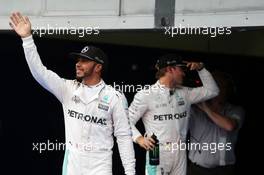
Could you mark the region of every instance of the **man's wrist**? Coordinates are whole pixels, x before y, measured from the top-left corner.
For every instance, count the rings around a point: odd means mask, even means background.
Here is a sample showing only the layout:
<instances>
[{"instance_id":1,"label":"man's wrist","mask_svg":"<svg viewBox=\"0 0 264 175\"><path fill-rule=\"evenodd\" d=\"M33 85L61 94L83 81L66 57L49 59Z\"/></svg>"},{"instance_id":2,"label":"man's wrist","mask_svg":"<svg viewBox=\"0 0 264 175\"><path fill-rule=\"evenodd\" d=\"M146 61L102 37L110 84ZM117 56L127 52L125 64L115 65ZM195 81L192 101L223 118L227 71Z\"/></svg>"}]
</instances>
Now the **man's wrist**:
<instances>
[{"instance_id":1,"label":"man's wrist","mask_svg":"<svg viewBox=\"0 0 264 175\"><path fill-rule=\"evenodd\" d=\"M139 144L139 142L141 138L142 137L144 136L139 136L135 138L135 143Z\"/></svg>"},{"instance_id":2,"label":"man's wrist","mask_svg":"<svg viewBox=\"0 0 264 175\"><path fill-rule=\"evenodd\" d=\"M200 70L204 69L204 64L205 63L201 62L200 61L198 71L202 71Z\"/></svg>"},{"instance_id":3,"label":"man's wrist","mask_svg":"<svg viewBox=\"0 0 264 175\"><path fill-rule=\"evenodd\" d=\"M28 35L27 37L21 37L23 41L25 41L33 38L32 35Z\"/></svg>"},{"instance_id":4,"label":"man's wrist","mask_svg":"<svg viewBox=\"0 0 264 175\"><path fill-rule=\"evenodd\" d=\"M22 36L20 37L22 38L26 38L32 35L31 32L26 34Z\"/></svg>"},{"instance_id":5,"label":"man's wrist","mask_svg":"<svg viewBox=\"0 0 264 175\"><path fill-rule=\"evenodd\" d=\"M23 42L23 47L31 47L34 43L32 35L29 36L24 38L21 38Z\"/></svg>"}]
</instances>

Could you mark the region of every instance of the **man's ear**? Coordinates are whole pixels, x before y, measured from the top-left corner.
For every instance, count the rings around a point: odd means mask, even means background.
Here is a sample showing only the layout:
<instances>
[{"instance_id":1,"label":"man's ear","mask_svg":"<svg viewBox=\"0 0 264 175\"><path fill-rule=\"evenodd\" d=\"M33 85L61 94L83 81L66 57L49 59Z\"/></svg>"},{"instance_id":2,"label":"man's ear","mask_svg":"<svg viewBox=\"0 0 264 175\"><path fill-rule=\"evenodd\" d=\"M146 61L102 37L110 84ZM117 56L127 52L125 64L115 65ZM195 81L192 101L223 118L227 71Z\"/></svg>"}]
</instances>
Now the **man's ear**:
<instances>
[{"instance_id":1,"label":"man's ear","mask_svg":"<svg viewBox=\"0 0 264 175\"><path fill-rule=\"evenodd\" d=\"M101 72L102 70L102 64L96 64L95 69L96 72Z\"/></svg>"}]
</instances>

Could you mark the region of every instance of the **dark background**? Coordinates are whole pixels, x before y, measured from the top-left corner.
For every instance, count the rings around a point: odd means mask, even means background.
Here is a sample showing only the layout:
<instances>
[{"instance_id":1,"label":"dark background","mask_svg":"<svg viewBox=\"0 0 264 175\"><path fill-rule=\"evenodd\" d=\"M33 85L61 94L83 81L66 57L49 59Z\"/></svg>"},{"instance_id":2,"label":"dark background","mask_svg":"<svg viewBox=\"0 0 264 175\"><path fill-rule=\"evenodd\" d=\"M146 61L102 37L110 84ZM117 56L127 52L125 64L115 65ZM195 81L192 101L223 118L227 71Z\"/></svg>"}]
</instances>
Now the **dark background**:
<instances>
[{"instance_id":1,"label":"dark background","mask_svg":"<svg viewBox=\"0 0 264 175\"><path fill-rule=\"evenodd\" d=\"M56 175L61 174L64 151L44 151L42 154L37 151L32 151L33 147L33 143L50 141L55 143L64 142L64 125L62 107L58 100L51 94L44 89L35 81L31 75L25 60L20 38L11 32L0 33L1 85L1 107L0 134L1 138L0 145L1 149L0 156L1 161L0 166L0 174L19 174ZM262 89L264 59L259 57L247 57L236 55L230 55L212 54L189 52L183 52L177 51L190 60L204 61L210 70L220 69L229 73L232 75L237 86L237 95L231 100L235 103L243 106L246 112L246 119L244 125L241 129L236 150L237 154L237 164L239 175L250 169L253 175L259 165L257 158L262 149L260 141L262 132L261 124L263 115ZM109 84L117 83L118 84L151 84L156 81L154 77L155 71L153 67L157 58L164 53L176 52L176 50L172 50L115 45L101 43L95 45L102 48L107 54L110 60L110 68L105 81ZM35 37L35 42L44 65L58 74L65 78L73 79L75 71L74 62L67 58L68 53L74 51L80 51L85 44L83 43L65 40L42 38ZM135 145L137 164L137 174L144 174L144 164L145 158L144 151ZM115 145L113 157L114 175L123 174L123 170L117 150ZM126 93L127 98L130 103L134 95L133 93ZM138 125L142 130L142 124Z\"/></svg>"}]
</instances>

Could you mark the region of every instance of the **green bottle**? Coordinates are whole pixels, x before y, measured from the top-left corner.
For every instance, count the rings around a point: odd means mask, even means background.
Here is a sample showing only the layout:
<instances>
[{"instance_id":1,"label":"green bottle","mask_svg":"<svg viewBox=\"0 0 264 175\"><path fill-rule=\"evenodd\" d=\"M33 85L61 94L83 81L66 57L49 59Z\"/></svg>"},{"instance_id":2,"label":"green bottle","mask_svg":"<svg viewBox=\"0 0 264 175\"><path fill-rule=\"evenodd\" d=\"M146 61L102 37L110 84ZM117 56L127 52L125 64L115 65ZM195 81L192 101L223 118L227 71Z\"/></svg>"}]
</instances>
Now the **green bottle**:
<instances>
[{"instance_id":1,"label":"green bottle","mask_svg":"<svg viewBox=\"0 0 264 175\"><path fill-rule=\"evenodd\" d=\"M149 164L152 165L159 165L160 161L159 163L159 141L154 133L151 137L155 142L155 147L151 150L149 150Z\"/></svg>"}]
</instances>

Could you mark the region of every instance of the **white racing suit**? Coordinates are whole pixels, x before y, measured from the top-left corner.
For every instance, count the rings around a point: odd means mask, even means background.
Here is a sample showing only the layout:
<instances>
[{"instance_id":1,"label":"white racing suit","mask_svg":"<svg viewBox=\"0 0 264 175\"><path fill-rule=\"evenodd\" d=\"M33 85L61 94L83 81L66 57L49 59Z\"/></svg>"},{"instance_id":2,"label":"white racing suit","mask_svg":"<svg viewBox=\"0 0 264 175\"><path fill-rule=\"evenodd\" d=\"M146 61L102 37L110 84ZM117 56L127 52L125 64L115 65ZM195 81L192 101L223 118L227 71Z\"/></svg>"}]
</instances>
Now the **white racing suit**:
<instances>
[{"instance_id":1,"label":"white racing suit","mask_svg":"<svg viewBox=\"0 0 264 175\"><path fill-rule=\"evenodd\" d=\"M161 85L158 81L148 89L141 90L135 95L134 99L129 108L129 115L131 127L132 129L133 139L136 143L136 140L141 134L135 126L135 125L141 117L147 134L149 135L154 133L159 141L160 151L160 165L156 166L149 165L148 154L147 151L146 164L146 175L186 175L186 166L187 162L186 157L186 150L179 149L180 145L185 142L188 129L190 106L195 103L209 99L217 95L219 90L214 80L209 72L205 68L198 72L199 75L203 84L202 87L193 88L181 87L172 92L166 87Z\"/></svg>"},{"instance_id":2,"label":"white racing suit","mask_svg":"<svg viewBox=\"0 0 264 175\"><path fill-rule=\"evenodd\" d=\"M60 77L52 71L46 69L41 62L37 49L31 36L23 39L23 43L24 51L28 65L33 76L41 85L56 96L63 106L64 113L66 140L66 146L63 169L63 175L112 175L112 158L113 134L116 136L119 149L120 155L125 171L126 175L135 175L135 162L133 144L131 136L131 131L128 120L127 104L124 95L120 93L113 88L107 85L102 81L98 84L94 86L87 86L74 80L66 80Z\"/></svg>"}]
</instances>

